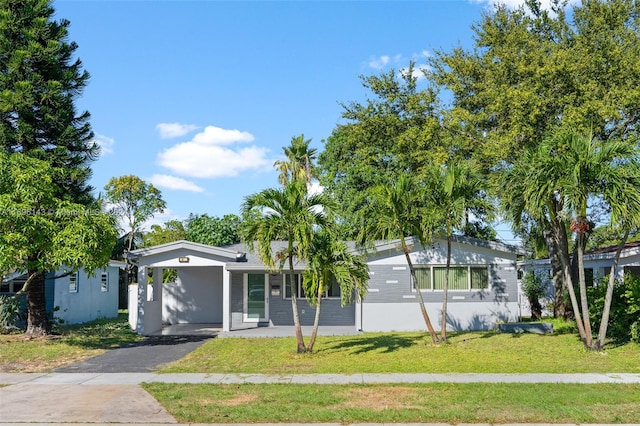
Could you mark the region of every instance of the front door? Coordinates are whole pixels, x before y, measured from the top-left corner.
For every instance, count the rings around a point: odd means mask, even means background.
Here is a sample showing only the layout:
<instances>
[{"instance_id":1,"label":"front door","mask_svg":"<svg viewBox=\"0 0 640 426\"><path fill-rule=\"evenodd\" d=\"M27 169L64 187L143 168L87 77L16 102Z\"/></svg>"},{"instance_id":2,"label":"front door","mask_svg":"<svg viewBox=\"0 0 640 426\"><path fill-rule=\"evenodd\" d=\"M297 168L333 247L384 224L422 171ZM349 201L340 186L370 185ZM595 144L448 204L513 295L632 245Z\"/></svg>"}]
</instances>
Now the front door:
<instances>
[{"instance_id":1,"label":"front door","mask_svg":"<svg viewBox=\"0 0 640 426\"><path fill-rule=\"evenodd\" d=\"M244 275L244 306L243 310L245 322L264 322L268 321L268 274L260 273L248 273Z\"/></svg>"}]
</instances>

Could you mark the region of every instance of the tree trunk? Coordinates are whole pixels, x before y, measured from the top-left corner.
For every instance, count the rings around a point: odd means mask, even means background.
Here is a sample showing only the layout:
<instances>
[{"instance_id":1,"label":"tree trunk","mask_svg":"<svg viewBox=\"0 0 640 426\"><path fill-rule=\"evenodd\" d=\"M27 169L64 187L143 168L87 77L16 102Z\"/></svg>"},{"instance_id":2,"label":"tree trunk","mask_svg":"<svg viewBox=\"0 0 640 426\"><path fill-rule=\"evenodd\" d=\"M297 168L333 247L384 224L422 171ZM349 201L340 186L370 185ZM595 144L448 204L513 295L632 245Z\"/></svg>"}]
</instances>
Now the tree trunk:
<instances>
[{"instance_id":1,"label":"tree trunk","mask_svg":"<svg viewBox=\"0 0 640 426\"><path fill-rule=\"evenodd\" d=\"M567 290L563 276L563 272L562 265L556 241L555 241L552 230L544 231L544 237L548 248L552 274L552 281L554 288L554 318L562 318L567 319L568 312L565 297Z\"/></svg>"},{"instance_id":2,"label":"tree trunk","mask_svg":"<svg viewBox=\"0 0 640 426\"><path fill-rule=\"evenodd\" d=\"M586 335L581 316L579 307L571 277L570 264L568 245L568 241L566 233L566 227L563 221L556 217L551 222L552 229L554 238L556 242L558 250L558 255L562 264L563 276L567 290L568 290L576 323L581 339L586 347Z\"/></svg>"},{"instance_id":3,"label":"tree trunk","mask_svg":"<svg viewBox=\"0 0 640 426\"><path fill-rule=\"evenodd\" d=\"M434 343L438 343L438 338L430 320L428 313L426 309L422 295L421 290L417 285L417 281L415 273L408 248L404 244L403 240L403 250L409 267L411 279L411 283L412 287L416 290L420 306L421 311L429 332L431 336Z\"/></svg>"},{"instance_id":4,"label":"tree trunk","mask_svg":"<svg viewBox=\"0 0 640 426\"><path fill-rule=\"evenodd\" d=\"M292 257L290 254L289 259L289 273L290 279L291 299L293 316L295 329L295 333L297 344L297 353L303 353L307 351L305 345L301 327L298 309L297 304L297 282L295 282L295 277Z\"/></svg>"},{"instance_id":5,"label":"tree trunk","mask_svg":"<svg viewBox=\"0 0 640 426\"><path fill-rule=\"evenodd\" d=\"M602 317L597 340L595 343L594 349L599 351L603 349L607 331L611 305L615 281L616 270L621 252L625 245L629 234L629 230L626 230L622 239L617 248L613 261L609 275L609 277Z\"/></svg>"},{"instance_id":6,"label":"tree trunk","mask_svg":"<svg viewBox=\"0 0 640 426\"><path fill-rule=\"evenodd\" d=\"M445 274L445 278L443 290L442 318L441 324L440 339L441 342L446 342L447 311L448 295L449 278L451 257L451 234L452 233L448 232L447 239L447 256Z\"/></svg>"},{"instance_id":7,"label":"tree trunk","mask_svg":"<svg viewBox=\"0 0 640 426\"><path fill-rule=\"evenodd\" d=\"M29 271L29 276L34 275L27 289L27 307L28 313L26 335L39 336L50 333L51 328L46 310L45 291L45 276L43 271Z\"/></svg>"},{"instance_id":8,"label":"tree trunk","mask_svg":"<svg viewBox=\"0 0 640 426\"><path fill-rule=\"evenodd\" d=\"M583 321L585 332L585 344L590 350L592 347L593 339L589 315L585 275L584 271L583 248L583 236L582 232L579 232L578 237L578 263L579 285L581 300L581 305Z\"/></svg>"},{"instance_id":9,"label":"tree trunk","mask_svg":"<svg viewBox=\"0 0 640 426\"><path fill-rule=\"evenodd\" d=\"M308 352L312 352L315 342L319 325L321 306L322 298L323 286L319 286L318 291L317 299L317 303L313 327L309 342L307 349Z\"/></svg>"}]
</instances>

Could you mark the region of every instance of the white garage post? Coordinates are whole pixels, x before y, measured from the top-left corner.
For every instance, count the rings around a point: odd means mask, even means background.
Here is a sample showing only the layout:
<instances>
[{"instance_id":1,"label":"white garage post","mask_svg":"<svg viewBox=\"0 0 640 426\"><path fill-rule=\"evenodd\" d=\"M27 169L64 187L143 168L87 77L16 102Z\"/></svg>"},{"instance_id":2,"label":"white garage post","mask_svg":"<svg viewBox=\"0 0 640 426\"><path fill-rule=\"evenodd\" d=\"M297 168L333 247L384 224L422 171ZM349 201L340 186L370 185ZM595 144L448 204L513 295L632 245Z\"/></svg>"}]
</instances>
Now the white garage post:
<instances>
[{"instance_id":1,"label":"white garage post","mask_svg":"<svg viewBox=\"0 0 640 426\"><path fill-rule=\"evenodd\" d=\"M142 334L144 333L144 311L145 305L147 298L147 287L148 283L147 272L147 266L141 264L138 268L138 299L137 308L138 312L135 330L137 333Z\"/></svg>"}]
</instances>

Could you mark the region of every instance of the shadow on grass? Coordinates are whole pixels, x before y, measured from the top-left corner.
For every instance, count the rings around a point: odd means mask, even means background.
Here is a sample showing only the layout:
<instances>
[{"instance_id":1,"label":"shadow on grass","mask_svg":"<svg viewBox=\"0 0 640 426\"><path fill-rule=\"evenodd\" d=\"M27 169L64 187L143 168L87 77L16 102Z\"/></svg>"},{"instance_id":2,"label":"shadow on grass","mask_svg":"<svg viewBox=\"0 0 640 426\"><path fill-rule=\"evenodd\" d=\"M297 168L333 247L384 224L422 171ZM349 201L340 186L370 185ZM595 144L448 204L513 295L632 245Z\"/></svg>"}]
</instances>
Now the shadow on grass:
<instances>
[{"instance_id":1,"label":"shadow on grass","mask_svg":"<svg viewBox=\"0 0 640 426\"><path fill-rule=\"evenodd\" d=\"M337 342L332 345L328 345L317 352L322 352L348 350L354 354L359 354L374 351L385 353L391 353L403 348L407 348L418 344L422 341L424 336L419 335L411 336L405 336L397 334L393 334L389 333L384 335L366 336L360 336Z\"/></svg>"}]
</instances>

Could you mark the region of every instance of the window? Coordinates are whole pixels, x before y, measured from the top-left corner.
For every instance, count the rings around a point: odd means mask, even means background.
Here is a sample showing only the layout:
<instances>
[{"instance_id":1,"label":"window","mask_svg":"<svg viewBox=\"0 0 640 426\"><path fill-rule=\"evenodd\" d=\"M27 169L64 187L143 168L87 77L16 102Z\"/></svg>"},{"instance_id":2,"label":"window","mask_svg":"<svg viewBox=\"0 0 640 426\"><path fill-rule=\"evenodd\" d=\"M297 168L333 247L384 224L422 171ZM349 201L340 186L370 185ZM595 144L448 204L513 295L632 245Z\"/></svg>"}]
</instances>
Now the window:
<instances>
[{"instance_id":1,"label":"window","mask_svg":"<svg viewBox=\"0 0 640 426\"><path fill-rule=\"evenodd\" d=\"M594 287L595 283L594 278L594 269L592 268L586 268L584 269L585 279L585 283L587 287Z\"/></svg>"},{"instance_id":2,"label":"window","mask_svg":"<svg viewBox=\"0 0 640 426\"><path fill-rule=\"evenodd\" d=\"M448 289L455 291L464 291L489 289L489 279L488 268L485 266L451 266L449 270L449 281ZM442 266L426 266L416 268L415 274L416 274L417 287L423 290L443 290L446 276L446 267Z\"/></svg>"},{"instance_id":3,"label":"window","mask_svg":"<svg viewBox=\"0 0 640 426\"><path fill-rule=\"evenodd\" d=\"M341 298L341 287L336 278L332 277L331 281L325 293L325 297L328 298Z\"/></svg>"},{"instance_id":4,"label":"window","mask_svg":"<svg viewBox=\"0 0 640 426\"><path fill-rule=\"evenodd\" d=\"M74 293L78 291L78 277L77 273L73 273L69 275L69 292L70 292Z\"/></svg>"},{"instance_id":5,"label":"window","mask_svg":"<svg viewBox=\"0 0 640 426\"><path fill-rule=\"evenodd\" d=\"M9 293L10 291L10 281L2 281L1 285L0 286L0 293Z\"/></svg>"},{"instance_id":6,"label":"window","mask_svg":"<svg viewBox=\"0 0 640 426\"><path fill-rule=\"evenodd\" d=\"M302 287L302 278L301 274L294 274L294 283L297 290L296 297L305 297L304 290ZM284 276L285 290L284 292L285 298L291 298L291 289L290 282L291 276L289 273L285 273Z\"/></svg>"},{"instance_id":7,"label":"window","mask_svg":"<svg viewBox=\"0 0 640 426\"><path fill-rule=\"evenodd\" d=\"M101 291L103 292L107 292L109 291L108 274L107 272L102 272L101 275Z\"/></svg>"},{"instance_id":8,"label":"window","mask_svg":"<svg viewBox=\"0 0 640 426\"><path fill-rule=\"evenodd\" d=\"M431 290L431 270L430 266L425 268L416 268L415 273L417 283L416 287L422 290Z\"/></svg>"}]
</instances>

